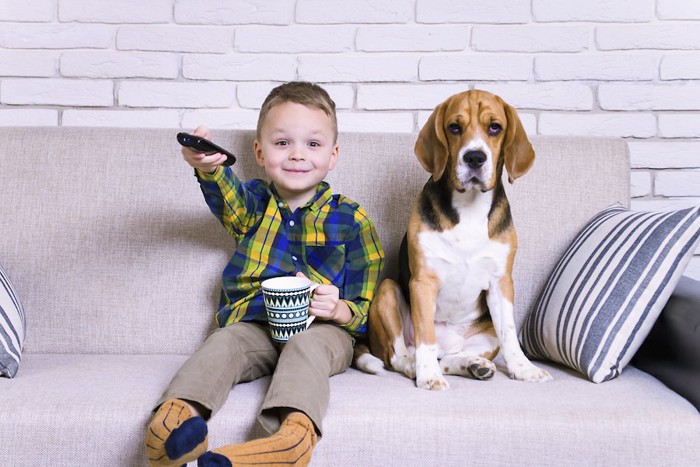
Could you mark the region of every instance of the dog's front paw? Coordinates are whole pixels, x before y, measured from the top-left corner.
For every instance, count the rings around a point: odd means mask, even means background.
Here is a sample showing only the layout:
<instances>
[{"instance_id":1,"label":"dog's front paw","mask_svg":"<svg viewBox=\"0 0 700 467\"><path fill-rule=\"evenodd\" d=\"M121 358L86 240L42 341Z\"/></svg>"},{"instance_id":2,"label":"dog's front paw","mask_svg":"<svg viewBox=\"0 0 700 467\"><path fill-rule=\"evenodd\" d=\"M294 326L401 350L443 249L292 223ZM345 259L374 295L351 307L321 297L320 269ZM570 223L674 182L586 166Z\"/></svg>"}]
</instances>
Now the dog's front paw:
<instances>
[{"instance_id":1,"label":"dog's front paw","mask_svg":"<svg viewBox=\"0 0 700 467\"><path fill-rule=\"evenodd\" d=\"M533 364L528 362L527 364L520 364L516 366L516 368L510 371L512 379L515 379L528 382L545 382L550 381L554 378L547 371L538 367Z\"/></svg>"},{"instance_id":2,"label":"dog's front paw","mask_svg":"<svg viewBox=\"0 0 700 467\"><path fill-rule=\"evenodd\" d=\"M449 384L440 371L439 372L439 367L435 369L423 369L423 371L418 371L416 382L417 387L423 389L437 391L449 389Z\"/></svg>"},{"instance_id":3,"label":"dog's front paw","mask_svg":"<svg viewBox=\"0 0 700 467\"><path fill-rule=\"evenodd\" d=\"M431 379L417 379L416 382L417 387L423 389L436 391L447 390L450 388L449 384L443 376L439 378Z\"/></svg>"}]
</instances>

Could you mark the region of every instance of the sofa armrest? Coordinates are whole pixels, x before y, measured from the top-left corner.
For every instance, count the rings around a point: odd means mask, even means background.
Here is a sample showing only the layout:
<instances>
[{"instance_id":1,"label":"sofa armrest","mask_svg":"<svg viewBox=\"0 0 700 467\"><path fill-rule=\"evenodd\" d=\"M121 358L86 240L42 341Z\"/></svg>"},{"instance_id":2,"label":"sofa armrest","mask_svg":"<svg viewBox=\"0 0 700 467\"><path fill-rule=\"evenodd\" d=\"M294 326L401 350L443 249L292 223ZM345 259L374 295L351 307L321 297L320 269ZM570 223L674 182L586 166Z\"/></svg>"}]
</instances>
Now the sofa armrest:
<instances>
[{"instance_id":1,"label":"sofa armrest","mask_svg":"<svg viewBox=\"0 0 700 467\"><path fill-rule=\"evenodd\" d=\"M700 412L700 282L683 276L648 336L633 359L631 364L655 377L691 402Z\"/></svg>"}]
</instances>

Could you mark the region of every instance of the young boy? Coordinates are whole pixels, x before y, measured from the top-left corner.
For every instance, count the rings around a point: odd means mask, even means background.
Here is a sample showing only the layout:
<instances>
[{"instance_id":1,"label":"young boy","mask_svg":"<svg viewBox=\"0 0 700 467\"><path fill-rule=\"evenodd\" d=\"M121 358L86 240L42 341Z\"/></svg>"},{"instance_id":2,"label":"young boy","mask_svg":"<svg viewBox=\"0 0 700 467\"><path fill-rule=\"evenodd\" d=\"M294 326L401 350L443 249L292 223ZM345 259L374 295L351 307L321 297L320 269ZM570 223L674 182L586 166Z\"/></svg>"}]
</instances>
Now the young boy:
<instances>
[{"instance_id":1,"label":"young boy","mask_svg":"<svg viewBox=\"0 0 700 467\"><path fill-rule=\"evenodd\" d=\"M177 466L198 459L198 466L253 464L260 466L277 464L308 465L329 401L329 376L345 371L352 361L354 337L366 332L367 311L375 290L384 256L374 226L361 206L342 195L332 194L324 178L336 165L339 154L335 104L321 87L307 82L291 82L274 88L264 102L259 116L254 150L257 163L264 168L271 183L260 180L240 181L230 168L221 167L226 157L220 154L207 156L182 148L184 159L193 167L210 210L237 241L236 249L223 272L223 288L216 318L219 325L176 374L158 404L144 439L151 466ZM207 452L207 420L223 406L234 384L272 374L272 379L258 416L261 425L273 436L236 445L228 445ZM309 313L317 318L307 331L294 335L284 346L275 345L269 336L260 283L267 278L286 275L303 275L320 284L313 294ZM209 130L200 126L194 133L209 139Z\"/></svg>"}]
</instances>

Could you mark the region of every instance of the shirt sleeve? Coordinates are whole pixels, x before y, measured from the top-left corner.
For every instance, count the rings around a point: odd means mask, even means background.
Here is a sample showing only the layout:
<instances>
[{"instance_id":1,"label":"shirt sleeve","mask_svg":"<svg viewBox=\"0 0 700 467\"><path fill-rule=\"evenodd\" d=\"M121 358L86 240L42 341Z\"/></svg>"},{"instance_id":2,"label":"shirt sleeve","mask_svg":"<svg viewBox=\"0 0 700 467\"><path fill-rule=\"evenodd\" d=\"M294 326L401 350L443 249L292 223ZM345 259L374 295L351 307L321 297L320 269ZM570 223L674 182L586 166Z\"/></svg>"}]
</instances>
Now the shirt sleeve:
<instances>
[{"instance_id":1,"label":"shirt sleeve","mask_svg":"<svg viewBox=\"0 0 700 467\"><path fill-rule=\"evenodd\" d=\"M369 307L376 290L384 258L384 254L374 225L362 208L358 207L355 213L355 233L351 239L346 245L346 272L343 299L349 307L353 316L349 322L341 326L354 336L361 336L367 333L367 320Z\"/></svg>"},{"instance_id":2,"label":"shirt sleeve","mask_svg":"<svg viewBox=\"0 0 700 467\"><path fill-rule=\"evenodd\" d=\"M217 218L230 234L236 238L243 236L255 222L258 200L245 184L241 182L230 167L218 166L213 174L206 173L195 169L195 174L200 184L201 191L210 210Z\"/></svg>"}]
</instances>

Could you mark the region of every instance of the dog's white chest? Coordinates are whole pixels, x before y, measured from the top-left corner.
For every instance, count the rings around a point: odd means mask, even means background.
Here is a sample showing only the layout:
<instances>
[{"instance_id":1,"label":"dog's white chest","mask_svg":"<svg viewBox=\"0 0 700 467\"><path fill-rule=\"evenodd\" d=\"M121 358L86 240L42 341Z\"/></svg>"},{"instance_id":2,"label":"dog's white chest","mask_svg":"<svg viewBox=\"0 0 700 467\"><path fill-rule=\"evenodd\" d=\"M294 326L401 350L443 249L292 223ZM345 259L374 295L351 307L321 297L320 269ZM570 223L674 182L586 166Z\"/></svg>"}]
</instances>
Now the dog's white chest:
<instances>
[{"instance_id":1,"label":"dog's white chest","mask_svg":"<svg viewBox=\"0 0 700 467\"><path fill-rule=\"evenodd\" d=\"M459 208L460 222L452 229L441 232L431 231L420 232L418 239L428 267L439 277L440 285L438 294L435 320L439 322L454 323L467 323L477 318L476 309L480 292L489 288L490 283L504 275L510 245L491 240L488 235L488 210L490 206L490 196L482 195L483 200Z\"/></svg>"}]
</instances>

